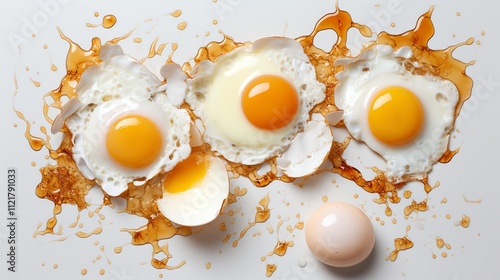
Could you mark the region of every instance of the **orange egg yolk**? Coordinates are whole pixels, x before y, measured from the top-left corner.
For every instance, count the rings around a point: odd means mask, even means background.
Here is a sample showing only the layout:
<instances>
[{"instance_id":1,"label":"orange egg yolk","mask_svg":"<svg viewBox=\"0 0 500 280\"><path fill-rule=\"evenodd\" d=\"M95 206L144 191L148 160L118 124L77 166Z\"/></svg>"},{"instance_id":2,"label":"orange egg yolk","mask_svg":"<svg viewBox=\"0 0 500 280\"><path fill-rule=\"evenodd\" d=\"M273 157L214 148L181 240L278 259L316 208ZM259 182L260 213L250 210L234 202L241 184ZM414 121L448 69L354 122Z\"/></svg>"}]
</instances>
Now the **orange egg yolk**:
<instances>
[{"instance_id":1,"label":"orange egg yolk","mask_svg":"<svg viewBox=\"0 0 500 280\"><path fill-rule=\"evenodd\" d=\"M242 92L242 108L245 115L249 122L260 129L269 130L276 130L286 126L295 119L299 106L299 100L297 92L293 85L288 82L285 78L274 75L263 75L251 80L244 88Z\"/></svg>"},{"instance_id":2,"label":"orange egg yolk","mask_svg":"<svg viewBox=\"0 0 500 280\"><path fill-rule=\"evenodd\" d=\"M160 130L154 122L147 118L139 115L128 115L115 121L109 128L106 138L106 147L109 154L118 164L130 168L143 168L148 166L154 162L159 156L161 152L163 144L163 139Z\"/></svg>"},{"instance_id":3,"label":"orange egg yolk","mask_svg":"<svg viewBox=\"0 0 500 280\"><path fill-rule=\"evenodd\" d=\"M397 86L385 88L374 95L369 108L368 117L368 121L371 131L376 138L385 144L395 146L407 144L420 134L424 121L424 111L421 103L418 97L412 92L405 88Z\"/></svg>"},{"instance_id":4,"label":"orange egg yolk","mask_svg":"<svg viewBox=\"0 0 500 280\"><path fill-rule=\"evenodd\" d=\"M183 192L193 187L197 183L201 181L205 177L209 163L207 159L202 156L193 153L186 159L179 163L169 172L167 174L163 182L164 191L170 193L178 193Z\"/></svg>"}]
</instances>

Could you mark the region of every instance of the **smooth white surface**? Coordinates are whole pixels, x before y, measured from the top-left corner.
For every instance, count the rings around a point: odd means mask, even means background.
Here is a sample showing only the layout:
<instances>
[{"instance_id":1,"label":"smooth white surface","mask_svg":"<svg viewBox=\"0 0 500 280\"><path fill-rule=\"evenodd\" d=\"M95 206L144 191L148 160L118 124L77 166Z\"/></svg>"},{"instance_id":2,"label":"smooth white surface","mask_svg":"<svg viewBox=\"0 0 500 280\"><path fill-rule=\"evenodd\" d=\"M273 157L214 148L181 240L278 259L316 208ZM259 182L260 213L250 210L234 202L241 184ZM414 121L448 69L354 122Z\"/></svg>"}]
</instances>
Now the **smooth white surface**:
<instances>
[{"instance_id":1,"label":"smooth white surface","mask_svg":"<svg viewBox=\"0 0 500 280\"><path fill-rule=\"evenodd\" d=\"M2 120L0 126L2 137L0 169L2 189L0 204L0 253L6 257L7 243L5 174L9 167L17 168L19 177L18 200L18 273L7 272L5 261L0 266L1 279L142 279L177 279L182 277L212 279L265 279L266 264L274 263L278 266L271 279L496 279L500 273L498 262L500 227L498 223L500 191L497 181L500 153L499 113L500 59L498 53L499 21L495 13L499 4L493 1L376 1L382 5L376 9L373 1L340 1L340 7L350 12L355 21L369 25L375 31L387 30L392 33L399 33L414 27L417 18L433 5L436 33L431 42L431 48L445 48L474 36L481 43L457 49L455 56L465 61L476 60L476 64L467 70L475 82L472 98L466 102L457 122L458 131L451 146L462 149L450 164L436 164L430 175L431 182L440 181L440 186L429 194L429 212L412 214L408 220L404 219L403 208L411 202L406 200L391 206L394 213L391 218L384 215L385 206L373 203L374 196L366 193L351 182L326 173L310 178L302 189L294 185L274 184L258 190L245 180L232 182L232 188L238 186L247 188L249 192L229 208L237 213L233 216L224 214L198 234L187 237L175 237L167 242L173 257L171 265L186 259L187 264L180 269L171 271L156 270L150 266L151 247L126 245L121 254L114 254L113 248L130 242L130 236L119 228L135 228L146 223L142 219L107 208L102 209L104 232L84 240L75 236L76 231L90 232L99 225L96 218L90 219L84 210L82 215L83 228L67 228L77 217L77 208L65 204L59 219L64 235L32 237L37 225L51 217L52 203L35 197L34 190L40 179L39 168L47 164L46 151L33 152L23 136L25 125L13 112L13 105L24 113L28 120L35 121L31 132L41 137L40 126L47 126L42 116L42 95L58 86L64 71L67 43L59 38L56 27L87 49L91 38L97 36L105 41L135 29L133 35L122 43L125 52L139 59L147 56L150 44L157 35L160 42L176 42L180 45L173 57L175 62L182 63L195 55L198 48L213 40L220 40L219 28L239 41L253 40L267 36L280 35L295 37L310 33L317 20L326 13L334 11L334 1L253 1L217 0L218 8L210 1L122 1L29 0L12 2L2 10L0 29L0 46L3 63L0 74ZM350 202L363 208L374 224L377 241L373 252L365 262L350 269L336 269L325 266L313 258L306 245L303 230L286 231L286 226L305 220L321 204L323 195L332 200ZM362 145L352 142L346 154L349 163L370 175L370 165L383 166L383 162ZM253 217L259 199L270 193L271 218L265 223L254 226L234 249L230 244ZM385 260L394 247L393 239L404 235L408 224L412 227L408 234L415 247L401 253L395 263ZM262 263L261 258L273 250L278 236L281 241L293 240L294 244L283 257L271 256ZM115 14L119 20L113 29L87 28L86 23L98 23L105 14ZM168 44L163 56L145 62L156 75L171 50ZM405 188L413 191L412 199L419 201L426 198L419 185L409 185ZM21 54L16 53L8 38L10 33L22 39ZM441 237L452 246L450 250L436 248L436 236ZM455 225L464 214L472 218L467 229ZM317 43L327 47L334 36L325 32ZM354 34L349 44L355 52L362 39ZM100 204L99 192L93 190L90 203ZM178 19L165 15L180 8L183 13ZM334 138L341 141L346 133L335 128ZM15 76L19 84L18 95L13 102ZM188 24L186 30L180 32L176 26L185 20ZM233 234L228 244L221 241L226 234ZM228 229L224 233L217 228L224 221ZM134 37L142 37L143 44L132 43ZM55 72L50 71L51 61L60 69ZM278 215L284 220L278 234ZM29 77L41 83L40 87L34 86ZM85 267L89 271L85 277L79 273ZM465 200L481 199L481 203L470 203ZM64 242L52 242L62 237L68 237ZM50 9L39 3L53 3ZM106 275L99 275L99 269L105 269ZM100 12L100 18L93 17L94 12ZM267 226L274 228L273 234L268 231ZM211 263L210 270L205 267L207 262ZM448 253L446 258L441 257L442 252Z\"/></svg>"},{"instance_id":2,"label":"smooth white surface","mask_svg":"<svg viewBox=\"0 0 500 280\"><path fill-rule=\"evenodd\" d=\"M330 202L322 205L312 213L306 225L305 234L307 244L314 256L319 260L328 265L335 267L352 267L364 261L370 254L373 248L375 241L375 236L372 223L365 213L352 204L343 202Z\"/></svg>"}]
</instances>

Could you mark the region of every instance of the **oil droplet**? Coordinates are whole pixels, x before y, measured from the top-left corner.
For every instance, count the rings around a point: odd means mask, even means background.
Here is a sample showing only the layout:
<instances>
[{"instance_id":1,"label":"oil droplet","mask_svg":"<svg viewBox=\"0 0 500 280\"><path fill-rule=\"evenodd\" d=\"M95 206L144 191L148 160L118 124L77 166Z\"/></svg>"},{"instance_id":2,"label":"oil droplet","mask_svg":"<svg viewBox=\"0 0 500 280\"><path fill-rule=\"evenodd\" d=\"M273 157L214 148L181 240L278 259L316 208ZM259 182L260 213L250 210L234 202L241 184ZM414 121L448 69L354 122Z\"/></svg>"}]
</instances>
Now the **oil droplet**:
<instances>
[{"instance_id":1,"label":"oil droplet","mask_svg":"<svg viewBox=\"0 0 500 280\"><path fill-rule=\"evenodd\" d=\"M99 227L95 229L90 233L85 233L80 231L76 233L77 236L81 238L87 238L93 235L96 235L102 233L103 229L102 227Z\"/></svg>"},{"instance_id":2,"label":"oil droplet","mask_svg":"<svg viewBox=\"0 0 500 280\"><path fill-rule=\"evenodd\" d=\"M99 12L94 12L94 17L98 17L99 16Z\"/></svg>"},{"instance_id":3,"label":"oil droplet","mask_svg":"<svg viewBox=\"0 0 500 280\"><path fill-rule=\"evenodd\" d=\"M30 77L31 82L32 82L35 87L40 87L41 85L41 83L35 80Z\"/></svg>"},{"instance_id":4,"label":"oil droplet","mask_svg":"<svg viewBox=\"0 0 500 280\"><path fill-rule=\"evenodd\" d=\"M175 11L171 13L170 12L170 16L177 18L178 17L182 15L182 11L181 10L177 10Z\"/></svg>"},{"instance_id":5,"label":"oil droplet","mask_svg":"<svg viewBox=\"0 0 500 280\"><path fill-rule=\"evenodd\" d=\"M226 226L224 222L222 222L221 224L220 222L219 229L221 231L226 231L227 230Z\"/></svg>"},{"instance_id":6,"label":"oil droplet","mask_svg":"<svg viewBox=\"0 0 500 280\"><path fill-rule=\"evenodd\" d=\"M481 36L485 36L485 31L482 31L481 34Z\"/></svg>"},{"instance_id":7,"label":"oil droplet","mask_svg":"<svg viewBox=\"0 0 500 280\"><path fill-rule=\"evenodd\" d=\"M102 26L107 29L111 28L116 24L117 20L117 18L113 15L107 15L103 17L102 22Z\"/></svg>"},{"instance_id":8,"label":"oil droplet","mask_svg":"<svg viewBox=\"0 0 500 280\"><path fill-rule=\"evenodd\" d=\"M386 217L387 216L391 216L392 214L392 210L388 205L385 210Z\"/></svg>"},{"instance_id":9,"label":"oil droplet","mask_svg":"<svg viewBox=\"0 0 500 280\"><path fill-rule=\"evenodd\" d=\"M55 64L51 64L51 70L54 72L58 70L58 68Z\"/></svg>"},{"instance_id":10,"label":"oil droplet","mask_svg":"<svg viewBox=\"0 0 500 280\"><path fill-rule=\"evenodd\" d=\"M217 25L218 23L218 21L217 20L213 20L212 23L213 25Z\"/></svg>"},{"instance_id":11,"label":"oil droplet","mask_svg":"<svg viewBox=\"0 0 500 280\"><path fill-rule=\"evenodd\" d=\"M446 216L446 219L450 219L451 217L451 215L450 214L446 214L445 218Z\"/></svg>"},{"instance_id":12,"label":"oil droplet","mask_svg":"<svg viewBox=\"0 0 500 280\"><path fill-rule=\"evenodd\" d=\"M461 14L462 13L458 12L457 11L456 16L461 16Z\"/></svg>"},{"instance_id":13,"label":"oil droplet","mask_svg":"<svg viewBox=\"0 0 500 280\"><path fill-rule=\"evenodd\" d=\"M117 246L114 250L114 251L116 254L120 254L121 253L123 248L120 246L118 248Z\"/></svg>"},{"instance_id":14,"label":"oil droplet","mask_svg":"<svg viewBox=\"0 0 500 280\"><path fill-rule=\"evenodd\" d=\"M34 168L36 166L36 162L32 161L31 164Z\"/></svg>"},{"instance_id":15,"label":"oil droplet","mask_svg":"<svg viewBox=\"0 0 500 280\"><path fill-rule=\"evenodd\" d=\"M210 269L211 267L211 263L209 262L207 262L205 266L207 268L205 269Z\"/></svg>"},{"instance_id":16,"label":"oil droplet","mask_svg":"<svg viewBox=\"0 0 500 280\"><path fill-rule=\"evenodd\" d=\"M465 228L468 228L470 224L470 217L466 215L463 215L462 218L461 222L460 220L460 225Z\"/></svg>"},{"instance_id":17,"label":"oil droplet","mask_svg":"<svg viewBox=\"0 0 500 280\"><path fill-rule=\"evenodd\" d=\"M177 26L178 29L181 30L185 30L187 26L187 22L184 21L184 22L179 23Z\"/></svg>"},{"instance_id":18,"label":"oil droplet","mask_svg":"<svg viewBox=\"0 0 500 280\"><path fill-rule=\"evenodd\" d=\"M133 39L133 42L136 43L141 43L142 42L142 38L137 37Z\"/></svg>"},{"instance_id":19,"label":"oil droplet","mask_svg":"<svg viewBox=\"0 0 500 280\"><path fill-rule=\"evenodd\" d=\"M159 278L163 278L163 274L159 274Z\"/></svg>"},{"instance_id":20,"label":"oil droplet","mask_svg":"<svg viewBox=\"0 0 500 280\"><path fill-rule=\"evenodd\" d=\"M322 200L325 204L328 200L328 197L326 196L322 196Z\"/></svg>"},{"instance_id":21,"label":"oil droplet","mask_svg":"<svg viewBox=\"0 0 500 280\"><path fill-rule=\"evenodd\" d=\"M358 194L354 194L353 196L355 199L359 198L359 195Z\"/></svg>"},{"instance_id":22,"label":"oil droplet","mask_svg":"<svg viewBox=\"0 0 500 280\"><path fill-rule=\"evenodd\" d=\"M48 45L44 44L43 47L44 49L48 49Z\"/></svg>"},{"instance_id":23,"label":"oil droplet","mask_svg":"<svg viewBox=\"0 0 500 280\"><path fill-rule=\"evenodd\" d=\"M99 272L100 275L104 275L105 274L105 270L104 269L100 269Z\"/></svg>"},{"instance_id":24,"label":"oil droplet","mask_svg":"<svg viewBox=\"0 0 500 280\"><path fill-rule=\"evenodd\" d=\"M395 27L396 25L396 23L392 22L391 25L391 27Z\"/></svg>"},{"instance_id":25,"label":"oil droplet","mask_svg":"<svg viewBox=\"0 0 500 280\"><path fill-rule=\"evenodd\" d=\"M53 267L55 269L57 269L59 267L58 264L54 264Z\"/></svg>"},{"instance_id":26,"label":"oil droplet","mask_svg":"<svg viewBox=\"0 0 500 280\"><path fill-rule=\"evenodd\" d=\"M444 240L440 237L438 237L440 236L436 237L436 245L439 249L443 248L445 244Z\"/></svg>"},{"instance_id":27,"label":"oil droplet","mask_svg":"<svg viewBox=\"0 0 500 280\"><path fill-rule=\"evenodd\" d=\"M278 267L274 264L267 264L266 267L266 275L267 277L271 277L276 270L277 268Z\"/></svg>"},{"instance_id":28,"label":"oil droplet","mask_svg":"<svg viewBox=\"0 0 500 280\"><path fill-rule=\"evenodd\" d=\"M88 271L86 270L88 269L82 269L81 271L81 275L86 275Z\"/></svg>"},{"instance_id":29,"label":"oil droplet","mask_svg":"<svg viewBox=\"0 0 500 280\"><path fill-rule=\"evenodd\" d=\"M412 193L410 190L405 190L403 194L403 197L407 199L409 199L411 197Z\"/></svg>"},{"instance_id":30,"label":"oil droplet","mask_svg":"<svg viewBox=\"0 0 500 280\"><path fill-rule=\"evenodd\" d=\"M440 203L443 204L447 203L447 198L443 198Z\"/></svg>"},{"instance_id":31,"label":"oil droplet","mask_svg":"<svg viewBox=\"0 0 500 280\"><path fill-rule=\"evenodd\" d=\"M441 255L444 259L445 258L447 257L447 253L446 252L442 252Z\"/></svg>"}]
</instances>

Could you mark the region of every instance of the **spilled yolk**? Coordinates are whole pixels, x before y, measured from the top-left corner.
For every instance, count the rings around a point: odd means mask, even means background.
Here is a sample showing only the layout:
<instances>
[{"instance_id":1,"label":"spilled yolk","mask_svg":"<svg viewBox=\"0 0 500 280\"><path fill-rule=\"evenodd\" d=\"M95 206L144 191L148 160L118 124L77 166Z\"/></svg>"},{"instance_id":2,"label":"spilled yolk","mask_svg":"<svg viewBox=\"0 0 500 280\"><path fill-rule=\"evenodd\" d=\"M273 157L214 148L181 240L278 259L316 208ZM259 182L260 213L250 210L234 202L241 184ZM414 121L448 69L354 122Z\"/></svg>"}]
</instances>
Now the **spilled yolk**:
<instances>
[{"instance_id":1,"label":"spilled yolk","mask_svg":"<svg viewBox=\"0 0 500 280\"><path fill-rule=\"evenodd\" d=\"M256 127L267 130L275 130L287 126L296 116L299 106L299 101L297 93L294 87L283 77L272 75L264 75L256 78L249 82L244 88L242 92L242 109L247 119Z\"/></svg>"},{"instance_id":2,"label":"spilled yolk","mask_svg":"<svg viewBox=\"0 0 500 280\"><path fill-rule=\"evenodd\" d=\"M368 120L369 126L374 136L379 140L385 144L394 146L399 145L403 145L408 143L418 136L422 128L424 120L424 113L422 105L418 97L411 91L403 87L393 86L384 89L375 94L370 105L368 115Z\"/></svg>"},{"instance_id":3,"label":"spilled yolk","mask_svg":"<svg viewBox=\"0 0 500 280\"><path fill-rule=\"evenodd\" d=\"M128 115L117 120L110 126L106 138L106 147L109 154L118 164L130 168L143 168L148 166L156 160L160 154L163 145L163 141L161 133L159 129L153 121L145 117L137 115Z\"/></svg>"},{"instance_id":4,"label":"spilled yolk","mask_svg":"<svg viewBox=\"0 0 500 280\"><path fill-rule=\"evenodd\" d=\"M183 192L191 188L198 182L202 180L205 176L207 172L208 164L208 160L205 158L197 154L191 154L188 158L181 162L176 165L166 176L163 182L164 191L170 193L178 193Z\"/></svg>"}]
</instances>

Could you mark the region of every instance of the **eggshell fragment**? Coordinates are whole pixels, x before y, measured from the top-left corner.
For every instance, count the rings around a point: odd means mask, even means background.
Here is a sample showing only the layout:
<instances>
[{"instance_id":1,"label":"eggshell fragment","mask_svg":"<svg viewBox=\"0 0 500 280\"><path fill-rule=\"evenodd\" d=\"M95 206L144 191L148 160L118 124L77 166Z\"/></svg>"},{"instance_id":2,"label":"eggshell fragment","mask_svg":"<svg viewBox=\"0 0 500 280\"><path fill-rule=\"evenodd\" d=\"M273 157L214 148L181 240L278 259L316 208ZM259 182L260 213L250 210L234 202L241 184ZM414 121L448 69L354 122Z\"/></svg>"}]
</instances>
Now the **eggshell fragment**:
<instances>
[{"instance_id":1,"label":"eggshell fragment","mask_svg":"<svg viewBox=\"0 0 500 280\"><path fill-rule=\"evenodd\" d=\"M332 131L326 123L322 121L309 121L306 125L303 132L299 133L293 140L287 150L281 154L281 156L277 158L277 166L288 176L295 178L306 176L311 174L316 171L323 162L329 153L333 139Z\"/></svg>"},{"instance_id":2,"label":"eggshell fragment","mask_svg":"<svg viewBox=\"0 0 500 280\"><path fill-rule=\"evenodd\" d=\"M166 79L166 83L161 89L166 91L168 99L174 106L179 107L184 101L186 94L187 86L185 81L187 77L178 64L172 63L168 63L163 66L160 71L160 74Z\"/></svg>"}]
</instances>

